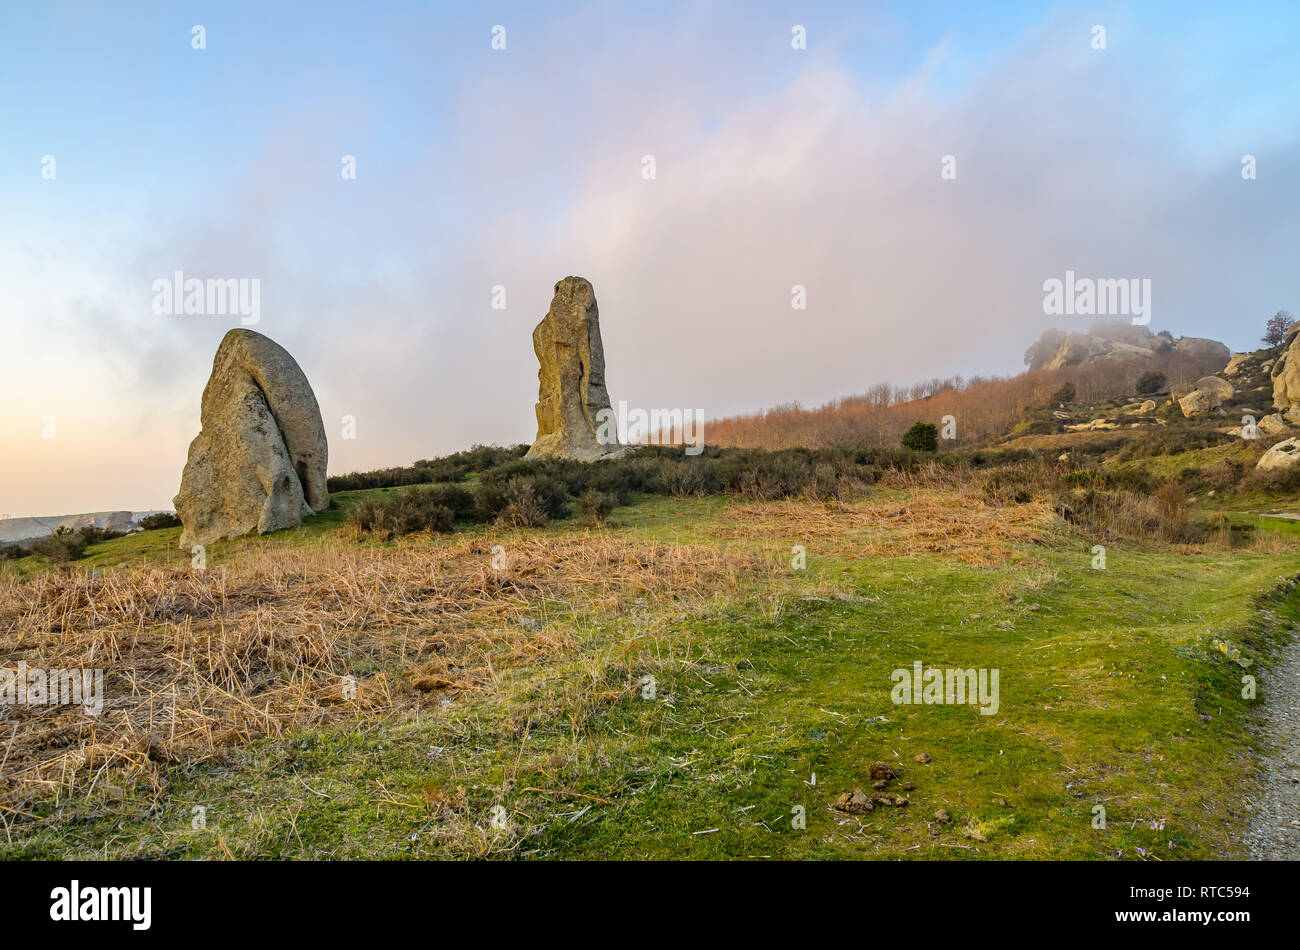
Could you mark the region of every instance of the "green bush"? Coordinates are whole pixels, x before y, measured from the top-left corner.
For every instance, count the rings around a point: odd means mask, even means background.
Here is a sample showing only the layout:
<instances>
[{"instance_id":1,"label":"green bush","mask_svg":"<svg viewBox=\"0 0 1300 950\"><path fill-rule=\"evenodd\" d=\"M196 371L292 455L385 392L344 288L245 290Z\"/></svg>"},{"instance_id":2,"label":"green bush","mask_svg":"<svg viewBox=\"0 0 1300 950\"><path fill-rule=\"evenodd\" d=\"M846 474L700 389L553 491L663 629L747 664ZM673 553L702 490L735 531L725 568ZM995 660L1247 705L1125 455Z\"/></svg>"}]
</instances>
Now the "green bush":
<instances>
[{"instance_id":1,"label":"green bush","mask_svg":"<svg viewBox=\"0 0 1300 950\"><path fill-rule=\"evenodd\" d=\"M1064 474L1059 479L1062 486L1087 488L1088 487L1103 487L1107 482L1107 477L1104 472L1091 468L1075 470Z\"/></svg>"},{"instance_id":2,"label":"green bush","mask_svg":"<svg viewBox=\"0 0 1300 950\"><path fill-rule=\"evenodd\" d=\"M1260 490L1265 492L1292 495L1300 491L1300 466L1286 469L1255 470L1243 480L1242 487L1249 490Z\"/></svg>"},{"instance_id":3,"label":"green bush","mask_svg":"<svg viewBox=\"0 0 1300 950\"><path fill-rule=\"evenodd\" d=\"M99 543L103 541L116 539L124 536L126 532L106 530L93 525L87 525L77 529L76 533L80 534L88 545Z\"/></svg>"},{"instance_id":4,"label":"green bush","mask_svg":"<svg viewBox=\"0 0 1300 950\"><path fill-rule=\"evenodd\" d=\"M385 540L422 530L448 532L452 530L456 512L444 502L448 497L446 493L437 490L440 486L418 486L394 494L380 501L365 500L350 510L346 520L361 535L376 534Z\"/></svg>"},{"instance_id":5,"label":"green bush","mask_svg":"<svg viewBox=\"0 0 1300 950\"><path fill-rule=\"evenodd\" d=\"M833 464L825 463L820 463L814 466L812 480L810 484L811 492L815 498L823 500L840 499L844 493L842 476Z\"/></svg>"},{"instance_id":6,"label":"green bush","mask_svg":"<svg viewBox=\"0 0 1300 950\"><path fill-rule=\"evenodd\" d=\"M61 527L56 530L55 534L32 543L31 552L41 558L55 563L66 563L80 559L83 555L88 542L80 532L75 532L65 527Z\"/></svg>"},{"instance_id":7,"label":"green bush","mask_svg":"<svg viewBox=\"0 0 1300 950\"><path fill-rule=\"evenodd\" d=\"M1066 404L1073 403L1077 396L1077 391L1075 386L1072 382L1067 382L1051 396L1051 401L1053 405Z\"/></svg>"},{"instance_id":8,"label":"green bush","mask_svg":"<svg viewBox=\"0 0 1300 950\"><path fill-rule=\"evenodd\" d=\"M1028 503L1034 500L1034 492L1038 479L1038 473L1019 466L996 471L984 477L981 487L985 500L988 504L1000 507Z\"/></svg>"},{"instance_id":9,"label":"green bush","mask_svg":"<svg viewBox=\"0 0 1300 950\"><path fill-rule=\"evenodd\" d=\"M1147 395L1162 392L1167 388L1167 380L1166 375L1158 371L1152 370L1144 373L1139 379L1136 386L1137 395Z\"/></svg>"},{"instance_id":10,"label":"green bush","mask_svg":"<svg viewBox=\"0 0 1300 950\"><path fill-rule=\"evenodd\" d=\"M550 519L564 517L567 513L570 493L565 481L554 475L542 473L542 466L534 463L514 463L481 477L477 491L475 513L483 521L499 520L513 502L517 508L505 519L510 522L521 520L525 524L541 524Z\"/></svg>"},{"instance_id":11,"label":"green bush","mask_svg":"<svg viewBox=\"0 0 1300 950\"><path fill-rule=\"evenodd\" d=\"M159 512L140 519L139 526L144 530L153 530L180 526L181 522L175 514L170 512Z\"/></svg>"},{"instance_id":12,"label":"green bush","mask_svg":"<svg viewBox=\"0 0 1300 950\"><path fill-rule=\"evenodd\" d=\"M372 500L365 500L352 507L348 512L344 522L352 527L360 534L365 534L377 529L380 524L382 505Z\"/></svg>"},{"instance_id":13,"label":"green bush","mask_svg":"<svg viewBox=\"0 0 1300 950\"><path fill-rule=\"evenodd\" d=\"M438 494L423 486L398 493L391 509L392 526L396 534L405 534L427 529L440 532L447 532L451 530L454 519L454 511L440 502Z\"/></svg>"},{"instance_id":14,"label":"green bush","mask_svg":"<svg viewBox=\"0 0 1300 950\"><path fill-rule=\"evenodd\" d=\"M456 519L473 519L475 512L475 494L462 486L451 484L437 484L422 487L417 490L423 493L424 497L433 503L451 509Z\"/></svg>"},{"instance_id":15,"label":"green bush","mask_svg":"<svg viewBox=\"0 0 1300 950\"><path fill-rule=\"evenodd\" d=\"M545 484L539 479L532 479L522 476L515 476L503 487L502 494L505 504L497 517L500 522L518 527L539 527L547 523L550 513L545 499L538 489L539 482Z\"/></svg>"},{"instance_id":16,"label":"green bush","mask_svg":"<svg viewBox=\"0 0 1300 950\"><path fill-rule=\"evenodd\" d=\"M938 432L936 424L923 422L915 422L907 431L902 438L901 443L903 447L914 451L937 452L938 440Z\"/></svg>"},{"instance_id":17,"label":"green bush","mask_svg":"<svg viewBox=\"0 0 1300 950\"><path fill-rule=\"evenodd\" d=\"M527 444L507 448L481 445L437 459L416 461L413 465L328 477L327 486L330 492L425 484L439 482L459 482L472 472L484 472L521 458L528 449Z\"/></svg>"},{"instance_id":18,"label":"green bush","mask_svg":"<svg viewBox=\"0 0 1300 950\"><path fill-rule=\"evenodd\" d=\"M1114 458L1119 462L1175 454L1236 442L1239 437L1215 431L1213 422L1208 422L1200 426L1153 429L1146 432L1142 440L1128 443Z\"/></svg>"},{"instance_id":19,"label":"green bush","mask_svg":"<svg viewBox=\"0 0 1300 950\"><path fill-rule=\"evenodd\" d=\"M588 488L578 497L578 507L580 516L584 523L595 525L603 524L607 518L618 504L618 498L614 493L593 488Z\"/></svg>"}]
</instances>

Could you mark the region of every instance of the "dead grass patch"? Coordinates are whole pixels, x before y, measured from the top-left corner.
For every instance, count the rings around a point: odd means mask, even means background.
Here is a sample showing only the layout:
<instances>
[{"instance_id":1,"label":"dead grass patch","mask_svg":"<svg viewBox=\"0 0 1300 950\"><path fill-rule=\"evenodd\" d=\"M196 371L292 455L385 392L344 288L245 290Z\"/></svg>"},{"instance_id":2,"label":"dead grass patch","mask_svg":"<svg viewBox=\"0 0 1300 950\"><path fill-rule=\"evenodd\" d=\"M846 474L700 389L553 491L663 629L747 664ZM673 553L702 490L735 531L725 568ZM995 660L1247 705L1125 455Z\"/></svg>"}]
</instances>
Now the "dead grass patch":
<instances>
[{"instance_id":1,"label":"dead grass patch","mask_svg":"<svg viewBox=\"0 0 1300 950\"><path fill-rule=\"evenodd\" d=\"M1003 564L1014 557L1013 545L1060 543L1053 539L1054 510L1045 502L1037 500L1008 507L990 506L973 491L952 490L888 498L874 496L863 500L825 504L792 499L744 505L743 513L718 526L717 535L734 540L766 540L777 537L807 546L810 554L847 558L927 556L942 555L964 564L979 565Z\"/></svg>"},{"instance_id":2,"label":"dead grass patch","mask_svg":"<svg viewBox=\"0 0 1300 950\"><path fill-rule=\"evenodd\" d=\"M262 545L229 564L201 572L178 568L146 567L101 573L80 569L29 576L0 572L0 665L12 671L20 660L37 669L104 669L105 707L98 717L64 706L0 706L0 808L29 820L35 802L74 795L121 794L115 783L146 781L161 796L168 766L196 764L254 739L351 717L401 712L452 693L494 689L500 670L512 664L541 661L574 645L570 624L548 624L548 616L619 610L636 601L690 604L735 590L744 575L768 569L759 557L692 545L622 540L594 532L542 538L507 530L489 541L481 537L436 541L416 535L392 547ZM500 544L506 568L493 569L494 546Z\"/></svg>"}]
</instances>

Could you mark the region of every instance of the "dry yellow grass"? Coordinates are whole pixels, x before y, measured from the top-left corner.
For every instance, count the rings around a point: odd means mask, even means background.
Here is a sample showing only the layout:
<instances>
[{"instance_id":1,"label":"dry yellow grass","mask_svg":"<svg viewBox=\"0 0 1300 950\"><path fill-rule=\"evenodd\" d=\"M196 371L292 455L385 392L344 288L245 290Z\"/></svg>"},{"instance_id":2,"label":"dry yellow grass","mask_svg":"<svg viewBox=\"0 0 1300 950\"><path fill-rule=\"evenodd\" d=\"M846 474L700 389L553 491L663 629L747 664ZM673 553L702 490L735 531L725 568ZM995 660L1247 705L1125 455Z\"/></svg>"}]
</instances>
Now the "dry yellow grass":
<instances>
[{"instance_id":1,"label":"dry yellow grass","mask_svg":"<svg viewBox=\"0 0 1300 950\"><path fill-rule=\"evenodd\" d=\"M958 562L977 565L1003 563L1013 557L1011 545L1046 544L1051 539L1054 516L1051 506L1040 500L1004 507L990 505L974 490L947 489L899 497L817 504L795 499L745 505L744 514L721 525L716 533L731 540L785 539L806 546L811 553L841 557L900 557L941 555Z\"/></svg>"},{"instance_id":2,"label":"dry yellow grass","mask_svg":"<svg viewBox=\"0 0 1300 950\"><path fill-rule=\"evenodd\" d=\"M328 542L317 547L268 546L209 571L145 567L101 574L78 570L31 575L0 574L0 655L6 668L104 669L105 705L99 717L65 706L6 706L0 709L0 808L24 816L38 798L120 791L112 782L145 780L161 794L168 765L196 763L256 738L365 712L385 714L429 702L433 692L493 689L503 665L541 660L571 644L568 635L544 624L548 611L611 610L630 600L693 601L734 589L744 573L765 569L761 558L699 546L622 540L600 532L541 538L505 531L492 539L410 537L397 546L376 548ZM504 548L505 570L492 568L494 545Z\"/></svg>"}]
</instances>

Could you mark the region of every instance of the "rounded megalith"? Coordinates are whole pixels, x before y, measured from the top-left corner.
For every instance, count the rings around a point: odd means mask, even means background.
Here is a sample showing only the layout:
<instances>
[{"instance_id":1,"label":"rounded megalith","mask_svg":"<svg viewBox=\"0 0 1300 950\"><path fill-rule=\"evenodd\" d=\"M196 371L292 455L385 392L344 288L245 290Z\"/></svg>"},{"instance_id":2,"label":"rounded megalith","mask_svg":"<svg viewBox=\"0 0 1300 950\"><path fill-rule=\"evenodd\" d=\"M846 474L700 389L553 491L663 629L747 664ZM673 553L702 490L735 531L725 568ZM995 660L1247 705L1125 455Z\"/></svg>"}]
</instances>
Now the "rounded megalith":
<instances>
[{"instance_id":1,"label":"rounded megalith","mask_svg":"<svg viewBox=\"0 0 1300 950\"><path fill-rule=\"evenodd\" d=\"M329 506L326 482L327 442L317 400L303 371L286 350L264 335L245 329L232 329L218 347L201 405L201 431L191 444L174 506L182 523L181 548L239 536L255 530L262 533L300 524L302 517Z\"/></svg>"}]
</instances>

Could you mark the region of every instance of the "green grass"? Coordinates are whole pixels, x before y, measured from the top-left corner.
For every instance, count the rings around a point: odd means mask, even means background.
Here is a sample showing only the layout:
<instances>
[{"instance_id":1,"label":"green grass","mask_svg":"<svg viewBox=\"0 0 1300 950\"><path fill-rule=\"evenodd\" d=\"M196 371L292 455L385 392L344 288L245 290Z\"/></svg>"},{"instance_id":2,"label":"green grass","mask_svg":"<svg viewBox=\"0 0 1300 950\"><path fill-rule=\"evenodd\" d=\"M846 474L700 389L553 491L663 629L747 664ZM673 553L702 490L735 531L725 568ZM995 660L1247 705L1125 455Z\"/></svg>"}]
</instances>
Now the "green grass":
<instances>
[{"instance_id":1,"label":"green grass","mask_svg":"<svg viewBox=\"0 0 1300 950\"><path fill-rule=\"evenodd\" d=\"M10 824L12 845L0 833L0 853L7 857L362 858L520 856L543 858L1046 858L1201 859L1238 855L1241 789L1253 773L1252 704L1240 697L1242 674L1260 675L1271 649L1300 616L1294 593L1261 609L1255 599L1297 572L1294 555L1223 553L1187 556L1112 547L1105 570L1093 570L1087 541L1063 533L1053 549L1024 545L1017 563L975 567L932 557L821 557L810 547L806 571L779 569L687 612L678 603L642 604L631 594L620 611L539 604L548 625L571 634L578 647L554 659L502 669L499 689L450 697L409 716L368 719L261 741L197 768L173 769L160 799L141 788L98 787L93 795L51 806L41 825ZM713 497L698 499L649 498L615 511L609 531L640 539L726 546L723 528L746 518L747 502ZM894 705L890 672L916 660L930 666L1000 670L1000 709L988 717L972 706ZM909 805L851 817L829 807L842 791L871 788L867 769L874 760L896 765L914 786ZM92 565L186 559L171 528L96 545ZM216 562L254 544L316 544L331 537L358 491L296 531L212 546ZM1215 648L1215 639L1229 641L1254 663L1248 671ZM454 809L430 805L426 786L460 796ZM206 829L190 828L195 806L206 808ZM748 546L788 551L787 537ZM1106 830L1092 828L1096 805L1106 808ZM655 699L641 697L646 676L655 677ZM806 829L791 826L797 806L806 814ZM934 822L939 807L951 815L950 826ZM496 805L509 827L492 827Z\"/></svg>"}]
</instances>

